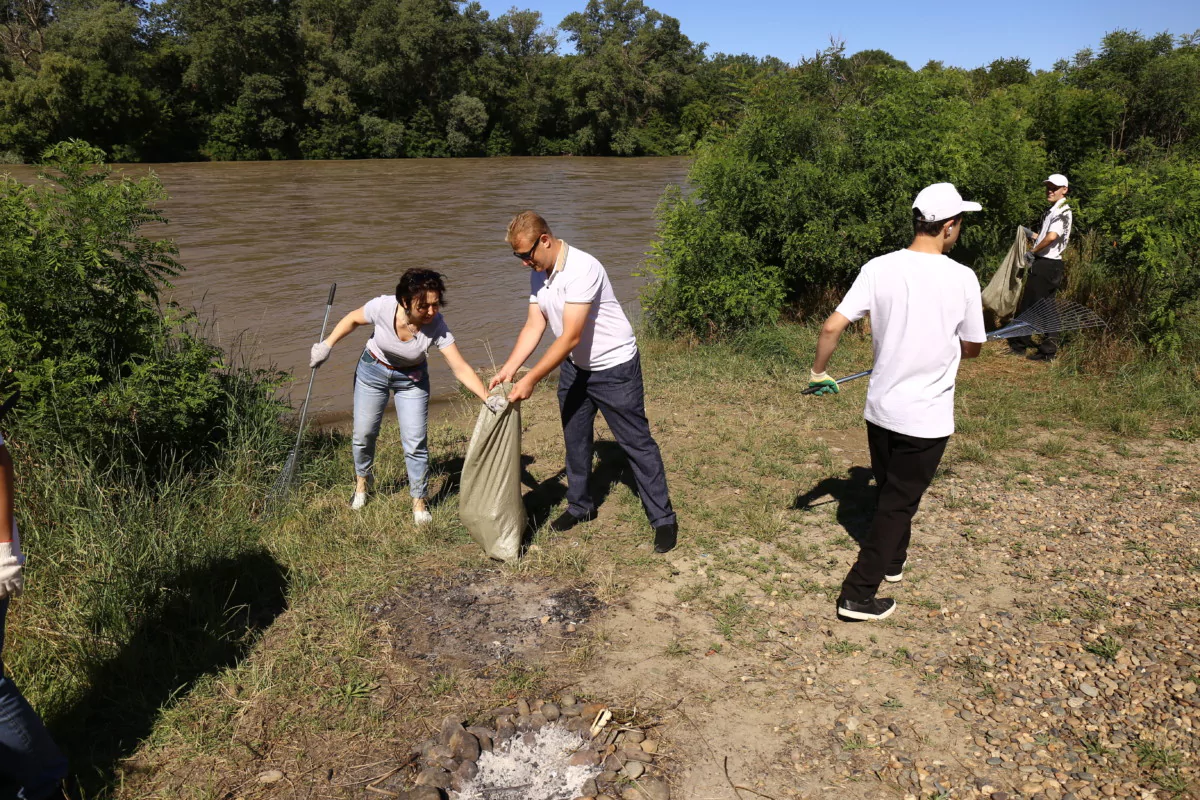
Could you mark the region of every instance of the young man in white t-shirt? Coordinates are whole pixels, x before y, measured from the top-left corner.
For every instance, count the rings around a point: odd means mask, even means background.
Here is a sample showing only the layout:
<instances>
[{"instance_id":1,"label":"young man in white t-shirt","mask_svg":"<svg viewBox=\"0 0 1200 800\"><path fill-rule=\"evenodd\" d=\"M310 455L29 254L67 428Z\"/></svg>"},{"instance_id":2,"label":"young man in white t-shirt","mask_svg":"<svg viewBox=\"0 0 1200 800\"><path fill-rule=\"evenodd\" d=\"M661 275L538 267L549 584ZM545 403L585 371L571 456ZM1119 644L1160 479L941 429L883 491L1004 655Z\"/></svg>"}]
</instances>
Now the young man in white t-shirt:
<instances>
[{"instance_id":1,"label":"young man in white t-shirt","mask_svg":"<svg viewBox=\"0 0 1200 800\"><path fill-rule=\"evenodd\" d=\"M891 615L896 601L875 596L882 581L897 582L903 577L913 517L934 475L954 426L954 387L960 359L977 357L985 338L980 287L974 271L947 257L960 235L964 212L981 210L980 204L964 201L953 185L941 182L921 190L913 205L915 236L908 248L868 261L835 312L823 323L809 384L820 394L838 393L837 383L824 371L844 329L852 322L870 314L875 359L864 410L873 470L878 490L878 507L855 564L845 578L837 604L837 616L844 620L879 620Z\"/></svg>"},{"instance_id":2,"label":"young man in white t-shirt","mask_svg":"<svg viewBox=\"0 0 1200 800\"><path fill-rule=\"evenodd\" d=\"M560 371L558 395L565 442L568 508L549 525L552 531L564 531L597 516L589 488L596 412L602 412L616 440L629 460L643 507L653 529L655 552L671 551L677 541L677 521L669 497L663 462L645 413L643 379L635 336L602 265L592 256L554 237L544 218L532 211L523 211L510 222L506 239L519 259L532 269L527 320L509 357L488 388L512 380L540 342L548 323L556 338L544 355L512 388L507 400L515 402L529 398L538 382L558 367Z\"/></svg>"},{"instance_id":3,"label":"young man in white t-shirt","mask_svg":"<svg viewBox=\"0 0 1200 800\"><path fill-rule=\"evenodd\" d=\"M1051 205L1044 214L1038 232L1034 234L1027 255L1032 261L1025 287L1017 311L1018 315L1042 300L1056 295L1063 283L1065 275L1063 253L1069 243L1073 222L1073 212L1066 202L1069 186L1066 176L1055 172L1044 181L1047 202ZM1052 361L1057 357L1058 337L1054 334L1044 334L1040 343L1035 343L1030 335L1008 339L1010 352L1016 355L1025 355L1028 348L1037 348L1026 358L1037 361Z\"/></svg>"}]
</instances>

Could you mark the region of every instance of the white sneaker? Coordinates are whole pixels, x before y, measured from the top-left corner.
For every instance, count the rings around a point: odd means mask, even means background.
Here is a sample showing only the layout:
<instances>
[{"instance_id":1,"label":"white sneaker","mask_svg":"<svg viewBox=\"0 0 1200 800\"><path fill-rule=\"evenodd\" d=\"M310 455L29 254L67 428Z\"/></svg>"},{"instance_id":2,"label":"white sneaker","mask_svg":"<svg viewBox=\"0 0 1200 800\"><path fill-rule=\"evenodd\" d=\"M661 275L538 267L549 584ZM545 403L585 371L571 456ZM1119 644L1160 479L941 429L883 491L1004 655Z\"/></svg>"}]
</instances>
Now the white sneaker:
<instances>
[{"instance_id":1,"label":"white sneaker","mask_svg":"<svg viewBox=\"0 0 1200 800\"><path fill-rule=\"evenodd\" d=\"M907 560L902 565L900 571L896 574L885 574L884 579L888 582L893 582L893 583L902 581L904 568L907 566Z\"/></svg>"},{"instance_id":2,"label":"white sneaker","mask_svg":"<svg viewBox=\"0 0 1200 800\"><path fill-rule=\"evenodd\" d=\"M427 510L420 510L414 509L413 514L415 524L422 525L432 522L432 514Z\"/></svg>"},{"instance_id":3,"label":"white sneaker","mask_svg":"<svg viewBox=\"0 0 1200 800\"><path fill-rule=\"evenodd\" d=\"M367 492L354 492L351 507L352 510L360 510L365 506L367 498Z\"/></svg>"}]
</instances>

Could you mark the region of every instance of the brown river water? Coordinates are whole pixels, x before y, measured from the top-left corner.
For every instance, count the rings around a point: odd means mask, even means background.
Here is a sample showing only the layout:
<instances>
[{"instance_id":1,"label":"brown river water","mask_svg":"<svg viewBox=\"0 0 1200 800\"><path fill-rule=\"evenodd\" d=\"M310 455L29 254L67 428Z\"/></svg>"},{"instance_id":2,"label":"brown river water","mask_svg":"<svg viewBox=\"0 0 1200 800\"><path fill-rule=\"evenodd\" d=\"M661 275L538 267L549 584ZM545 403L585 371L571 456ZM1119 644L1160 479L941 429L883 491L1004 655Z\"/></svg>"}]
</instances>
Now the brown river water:
<instances>
[{"instance_id":1,"label":"brown river water","mask_svg":"<svg viewBox=\"0 0 1200 800\"><path fill-rule=\"evenodd\" d=\"M320 333L329 284L338 283L328 327L376 295L393 293L398 276L409 267L432 268L446 275L448 306L443 313L467 361L477 369L504 362L527 312L529 273L504 242L507 223L516 211L532 207L545 216L557 235L598 258L605 265L621 303L635 313L646 257L655 231L654 210L666 186L684 182L687 159L501 158L460 159L123 165L119 169L130 176L153 169L170 193L164 209L186 271L174 281L173 298L215 322L214 334L225 347L240 339L259 364L273 364L297 378L288 395L298 409L308 384L308 350ZM318 370L309 411L326 424L348 419L352 404L352 373L371 329L364 326L337 345L330 360ZM443 358L430 352L433 395L444 400L454 396L456 382ZM22 167L13 174L23 179L33 171Z\"/></svg>"}]
</instances>

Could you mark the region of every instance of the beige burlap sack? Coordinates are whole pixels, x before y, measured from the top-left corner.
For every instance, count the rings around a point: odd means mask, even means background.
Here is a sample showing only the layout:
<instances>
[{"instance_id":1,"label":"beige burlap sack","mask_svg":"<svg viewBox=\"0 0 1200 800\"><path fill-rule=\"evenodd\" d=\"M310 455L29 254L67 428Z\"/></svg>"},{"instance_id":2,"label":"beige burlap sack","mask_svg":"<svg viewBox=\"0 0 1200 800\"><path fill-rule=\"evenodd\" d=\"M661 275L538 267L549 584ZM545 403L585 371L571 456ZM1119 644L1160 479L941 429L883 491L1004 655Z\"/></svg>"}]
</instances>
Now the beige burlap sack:
<instances>
[{"instance_id":1,"label":"beige burlap sack","mask_svg":"<svg viewBox=\"0 0 1200 800\"><path fill-rule=\"evenodd\" d=\"M521 492L521 426L520 403L507 405L500 413L494 413L485 406L481 407L473 435L468 445L462 472L459 505L460 518L472 537L490 557L505 561L517 559L526 525L526 515Z\"/></svg>"},{"instance_id":2,"label":"beige burlap sack","mask_svg":"<svg viewBox=\"0 0 1200 800\"><path fill-rule=\"evenodd\" d=\"M1028 241L1025 229L1018 226L1014 241L1000 267L982 292L985 323L990 330L1002 326L1015 314L1019 303L1027 271L1025 257L1028 247Z\"/></svg>"}]
</instances>

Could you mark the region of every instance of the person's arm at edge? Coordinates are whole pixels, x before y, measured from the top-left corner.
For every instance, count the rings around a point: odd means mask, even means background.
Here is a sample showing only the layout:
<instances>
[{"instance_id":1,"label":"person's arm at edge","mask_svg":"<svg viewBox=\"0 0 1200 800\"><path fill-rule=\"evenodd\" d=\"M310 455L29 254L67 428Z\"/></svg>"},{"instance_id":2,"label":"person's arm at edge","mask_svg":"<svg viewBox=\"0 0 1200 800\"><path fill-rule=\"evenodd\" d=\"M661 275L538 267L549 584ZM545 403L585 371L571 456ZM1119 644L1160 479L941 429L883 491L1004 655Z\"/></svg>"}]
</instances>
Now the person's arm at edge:
<instances>
[{"instance_id":1,"label":"person's arm at edge","mask_svg":"<svg viewBox=\"0 0 1200 800\"><path fill-rule=\"evenodd\" d=\"M816 353L812 367L812 372L819 375L824 373L845 329L851 324L851 320L839 312L834 311L824 322L818 340Z\"/></svg>"},{"instance_id":2,"label":"person's arm at edge","mask_svg":"<svg viewBox=\"0 0 1200 800\"><path fill-rule=\"evenodd\" d=\"M14 488L14 475L13 462L6 445L0 444L0 543L13 542Z\"/></svg>"},{"instance_id":3,"label":"person's arm at edge","mask_svg":"<svg viewBox=\"0 0 1200 800\"><path fill-rule=\"evenodd\" d=\"M546 319L537 303L531 301L526 322L521 331L510 355L497 374L493 377L488 386L489 390L502 383L511 381L517 372L537 347L540 342L546 328Z\"/></svg>"},{"instance_id":4,"label":"person's arm at edge","mask_svg":"<svg viewBox=\"0 0 1200 800\"><path fill-rule=\"evenodd\" d=\"M439 349L458 381L481 400L486 401L489 393L482 381L461 354L456 344L451 343Z\"/></svg>"},{"instance_id":5,"label":"person's arm at edge","mask_svg":"<svg viewBox=\"0 0 1200 800\"><path fill-rule=\"evenodd\" d=\"M980 355L982 348L982 343L965 341L960 339L961 358L966 359L971 359L976 358Z\"/></svg>"},{"instance_id":6,"label":"person's arm at edge","mask_svg":"<svg viewBox=\"0 0 1200 800\"><path fill-rule=\"evenodd\" d=\"M538 382L560 365L580 342L592 303L565 303L563 313L563 330L561 335L555 339L546 352L533 367L514 387L508 397L509 402L516 402L529 398Z\"/></svg>"},{"instance_id":7,"label":"person's arm at edge","mask_svg":"<svg viewBox=\"0 0 1200 800\"><path fill-rule=\"evenodd\" d=\"M1029 248L1027 252L1034 255L1048 247L1059 238L1059 233L1050 230L1043 238L1036 242L1033 246Z\"/></svg>"},{"instance_id":8,"label":"person's arm at edge","mask_svg":"<svg viewBox=\"0 0 1200 800\"><path fill-rule=\"evenodd\" d=\"M369 324L365 314L365 306L354 310L346 315L340 320L324 342L327 345L332 348L335 344L348 335L355 329L360 326Z\"/></svg>"}]
</instances>

